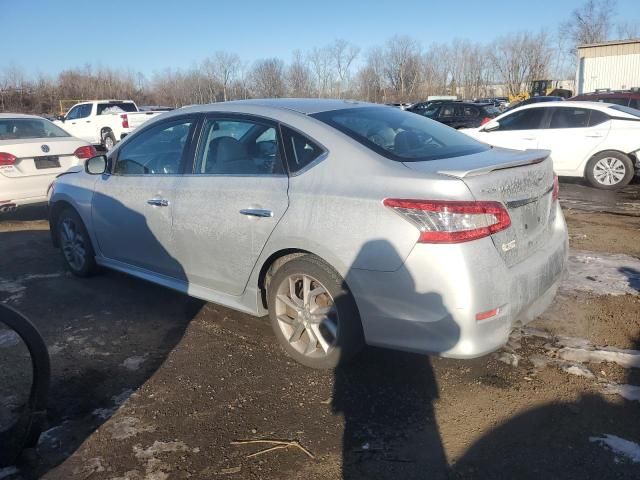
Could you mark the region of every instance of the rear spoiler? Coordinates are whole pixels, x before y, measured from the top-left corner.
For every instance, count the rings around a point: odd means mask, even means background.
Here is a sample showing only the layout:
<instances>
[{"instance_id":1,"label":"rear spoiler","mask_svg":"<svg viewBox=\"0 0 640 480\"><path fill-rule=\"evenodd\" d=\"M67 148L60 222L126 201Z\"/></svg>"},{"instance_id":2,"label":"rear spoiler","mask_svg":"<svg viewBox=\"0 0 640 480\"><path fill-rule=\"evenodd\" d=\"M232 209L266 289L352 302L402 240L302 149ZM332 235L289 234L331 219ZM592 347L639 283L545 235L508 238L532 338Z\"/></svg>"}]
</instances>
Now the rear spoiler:
<instances>
[{"instance_id":1,"label":"rear spoiler","mask_svg":"<svg viewBox=\"0 0 640 480\"><path fill-rule=\"evenodd\" d=\"M548 150L525 150L507 162L497 163L489 165L484 165L476 168L464 169L441 169L437 172L441 174L460 178L476 176L486 174L490 172L523 166L541 163L548 158L551 152Z\"/></svg>"}]
</instances>

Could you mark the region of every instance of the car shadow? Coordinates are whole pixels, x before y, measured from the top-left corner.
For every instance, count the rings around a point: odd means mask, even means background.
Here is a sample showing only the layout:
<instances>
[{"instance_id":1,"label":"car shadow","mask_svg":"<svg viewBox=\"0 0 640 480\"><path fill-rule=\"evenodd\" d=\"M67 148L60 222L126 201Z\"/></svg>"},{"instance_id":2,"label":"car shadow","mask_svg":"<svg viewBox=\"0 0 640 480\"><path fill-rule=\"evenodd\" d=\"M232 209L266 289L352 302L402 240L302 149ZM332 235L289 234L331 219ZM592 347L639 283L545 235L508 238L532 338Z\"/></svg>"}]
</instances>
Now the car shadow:
<instances>
[{"instance_id":1,"label":"car shadow","mask_svg":"<svg viewBox=\"0 0 640 480\"><path fill-rule=\"evenodd\" d=\"M0 257L0 300L19 310L35 324L44 338L50 352L52 373L47 416L48 428L41 437L35 456L30 455L18 465L23 478L39 478L66 459L140 387L154 374L181 339L191 320L198 314L205 302L171 290L113 271L103 270L89 278L77 278L64 269L60 251L52 246L50 233L43 229L33 229L33 224L21 230L20 221L28 221L42 213L21 211L18 221L7 222L11 231L0 231L0 245L14 254ZM166 251L149 230L145 238L154 244L146 246L155 251ZM182 279L187 278L175 259L172 266ZM116 223L112 225L114 235L128 227ZM138 225L146 225L144 218L139 218Z\"/></svg>"},{"instance_id":2,"label":"car shadow","mask_svg":"<svg viewBox=\"0 0 640 480\"><path fill-rule=\"evenodd\" d=\"M344 428L342 446L342 478L346 480L359 479L438 479L447 477L448 465L434 412L433 404L439 394L438 385L429 356L369 347L354 362L335 369L332 402L333 413L344 416ZM459 338L460 330L444 306L440 295L435 292L420 292L408 271L397 283L389 286L402 289L411 296L411 305L392 307L394 299L380 299L385 306L374 314L384 321L403 311L408 324L396 326L406 329L406 335L422 335L428 340L431 332L447 332L440 341L439 348L446 350L454 346ZM376 258L371 254L381 255L392 264L402 265L403 260L387 240L375 240L364 244L353 265L361 265L360 258ZM345 277L350 278L354 272L353 268Z\"/></svg>"}]
</instances>

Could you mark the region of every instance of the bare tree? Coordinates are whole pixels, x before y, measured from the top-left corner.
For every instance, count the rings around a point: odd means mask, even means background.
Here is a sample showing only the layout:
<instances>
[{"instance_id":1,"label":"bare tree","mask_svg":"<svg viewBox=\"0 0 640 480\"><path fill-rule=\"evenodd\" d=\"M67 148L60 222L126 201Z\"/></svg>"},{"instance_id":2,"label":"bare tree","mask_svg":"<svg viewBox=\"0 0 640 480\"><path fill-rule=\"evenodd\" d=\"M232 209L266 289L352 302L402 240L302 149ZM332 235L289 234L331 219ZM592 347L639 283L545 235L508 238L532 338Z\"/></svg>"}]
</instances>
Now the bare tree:
<instances>
[{"instance_id":1,"label":"bare tree","mask_svg":"<svg viewBox=\"0 0 640 480\"><path fill-rule=\"evenodd\" d=\"M327 47L320 48L314 47L309 54L308 57L316 82L316 88L318 97L323 97L327 95L331 80L331 53Z\"/></svg>"},{"instance_id":2,"label":"bare tree","mask_svg":"<svg viewBox=\"0 0 640 480\"><path fill-rule=\"evenodd\" d=\"M503 37L493 42L489 51L489 58L494 68L499 81L505 84L509 94L514 96L519 94L532 80L544 78L547 72L551 55L548 45L547 33L541 32L535 36L527 31Z\"/></svg>"},{"instance_id":3,"label":"bare tree","mask_svg":"<svg viewBox=\"0 0 640 480\"><path fill-rule=\"evenodd\" d=\"M612 29L612 20L615 14L616 6L616 0L587 0L583 5L573 10L569 19L561 24L560 29L562 35L566 35L573 42L572 49L577 45L601 42L607 40Z\"/></svg>"},{"instance_id":4,"label":"bare tree","mask_svg":"<svg viewBox=\"0 0 640 480\"><path fill-rule=\"evenodd\" d=\"M386 42L383 53L384 70L386 78L394 94L396 100L406 100L410 98L419 82L420 71L421 67L421 49L419 44L416 40L406 36L395 36Z\"/></svg>"},{"instance_id":5,"label":"bare tree","mask_svg":"<svg viewBox=\"0 0 640 480\"><path fill-rule=\"evenodd\" d=\"M350 71L352 64L358 55L360 50L357 46L343 39L338 39L327 48L331 54L333 62L333 66L335 70L337 78L336 84L337 90L337 97L341 98L343 90L347 89L350 75Z\"/></svg>"},{"instance_id":6,"label":"bare tree","mask_svg":"<svg viewBox=\"0 0 640 480\"><path fill-rule=\"evenodd\" d=\"M274 58L257 61L251 71L251 77L252 89L255 95L259 97L272 98L283 97L286 92L286 86L284 64L282 60Z\"/></svg>"},{"instance_id":7,"label":"bare tree","mask_svg":"<svg viewBox=\"0 0 640 480\"><path fill-rule=\"evenodd\" d=\"M640 38L640 27L637 22L630 22L620 22L616 27L618 38L622 40L635 39Z\"/></svg>"},{"instance_id":8,"label":"bare tree","mask_svg":"<svg viewBox=\"0 0 640 480\"><path fill-rule=\"evenodd\" d=\"M289 95L293 97L308 97L312 95L313 86L312 75L308 62L299 50L296 50L293 54L292 62L288 65L286 76Z\"/></svg>"},{"instance_id":9,"label":"bare tree","mask_svg":"<svg viewBox=\"0 0 640 480\"><path fill-rule=\"evenodd\" d=\"M203 62L203 68L211 80L210 84L219 86L222 91L222 100L225 101L229 100L228 91L230 85L236 78L241 64L241 60L237 54L221 51L216 51L214 55Z\"/></svg>"}]
</instances>

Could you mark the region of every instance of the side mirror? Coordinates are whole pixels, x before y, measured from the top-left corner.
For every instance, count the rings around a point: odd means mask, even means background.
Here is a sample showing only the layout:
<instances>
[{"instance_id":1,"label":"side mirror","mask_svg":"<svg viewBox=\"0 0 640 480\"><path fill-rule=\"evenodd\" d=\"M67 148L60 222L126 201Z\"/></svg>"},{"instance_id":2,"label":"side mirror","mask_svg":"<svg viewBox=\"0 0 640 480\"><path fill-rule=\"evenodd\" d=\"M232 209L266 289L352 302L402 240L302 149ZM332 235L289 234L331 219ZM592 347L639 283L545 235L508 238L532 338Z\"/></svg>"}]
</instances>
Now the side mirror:
<instances>
[{"instance_id":1,"label":"side mirror","mask_svg":"<svg viewBox=\"0 0 640 480\"><path fill-rule=\"evenodd\" d=\"M55 118L57 120L63 122L65 121L65 116L63 115L56 115Z\"/></svg>"},{"instance_id":2,"label":"side mirror","mask_svg":"<svg viewBox=\"0 0 640 480\"><path fill-rule=\"evenodd\" d=\"M489 132L497 130L500 126L499 122L494 120L489 122L481 129L486 132Z\"/></svg>"},{"instance_id":3,"label":"side mirror","mask_svg":"<svg viewBox=\"0 0 640 480\"><path fill-rule=\"evenodd\" d=\"M86 161L85 166L85 170L88 174L95 175L100 175L105 173L107 168L107 158L104 154L99 156L96 156L91 158Z\"/></svg>"}]
</instances>

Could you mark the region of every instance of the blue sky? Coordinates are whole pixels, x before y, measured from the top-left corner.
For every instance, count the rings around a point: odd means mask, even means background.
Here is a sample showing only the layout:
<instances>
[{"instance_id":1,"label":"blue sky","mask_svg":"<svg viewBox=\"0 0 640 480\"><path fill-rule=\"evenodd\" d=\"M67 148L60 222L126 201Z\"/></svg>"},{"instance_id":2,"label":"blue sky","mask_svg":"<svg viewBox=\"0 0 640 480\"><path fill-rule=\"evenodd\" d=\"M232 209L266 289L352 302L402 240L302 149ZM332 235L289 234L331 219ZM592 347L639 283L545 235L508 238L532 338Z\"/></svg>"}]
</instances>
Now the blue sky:
<instances>
[{"instance_id":1,"label":"blue sky","mask_svg":"<svg viewBox=\"0 0 640 480\"><path fill-rule=\"evenodd\" d=\"M458 38L486 41L510 32L524 29L537 30L543 27L554 33L559 25L582 0L477 1L461 0L457 2L414 0L393 1L305 0L180 0L121 0L0 0L0 18L2 22L2 47L0 51L0 69L14 64L28 73L57 74L61 69L87 64L129 69L149 75L167 68L188 68L218 50L234 51L247 61L276 56L288 60L294 49L306 50L329 43L336 38L343 38L355 43L363 49L380 44L395 34L408 34L426 45ZM639 0L618 0L618 20L640 22Z\"/></svg>"}]
</instances>

